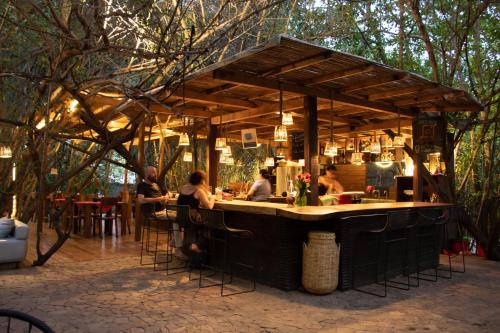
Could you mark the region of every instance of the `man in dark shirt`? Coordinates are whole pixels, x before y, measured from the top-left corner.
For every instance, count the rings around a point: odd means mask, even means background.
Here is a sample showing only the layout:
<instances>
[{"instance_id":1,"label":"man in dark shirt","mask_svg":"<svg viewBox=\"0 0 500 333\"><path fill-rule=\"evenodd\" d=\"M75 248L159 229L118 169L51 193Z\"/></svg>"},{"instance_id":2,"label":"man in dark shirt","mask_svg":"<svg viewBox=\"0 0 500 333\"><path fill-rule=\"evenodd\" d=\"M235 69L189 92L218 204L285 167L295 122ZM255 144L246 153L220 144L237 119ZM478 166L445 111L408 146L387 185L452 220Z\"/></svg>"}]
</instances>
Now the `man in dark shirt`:
<instances>
[{"instance_id":1,"label":"man in dark shirt","mask_svg":"<svg viewBox=\"0 0 500 333\"><path fill-rule=\"evenodd\" d=\"M157 172L156 168L152 166L148 166L145 170L145 180L137 185L137 202L142 205L143 213L154 214L157 219L166 219L166 204L169 198L168 193L163 195L157 183ZM175 256L182 260L186 260L187 256L182 252L181 248L183 245L178 223L173 223L174 245L176 249Z\"/></svg>"}]
</instances>

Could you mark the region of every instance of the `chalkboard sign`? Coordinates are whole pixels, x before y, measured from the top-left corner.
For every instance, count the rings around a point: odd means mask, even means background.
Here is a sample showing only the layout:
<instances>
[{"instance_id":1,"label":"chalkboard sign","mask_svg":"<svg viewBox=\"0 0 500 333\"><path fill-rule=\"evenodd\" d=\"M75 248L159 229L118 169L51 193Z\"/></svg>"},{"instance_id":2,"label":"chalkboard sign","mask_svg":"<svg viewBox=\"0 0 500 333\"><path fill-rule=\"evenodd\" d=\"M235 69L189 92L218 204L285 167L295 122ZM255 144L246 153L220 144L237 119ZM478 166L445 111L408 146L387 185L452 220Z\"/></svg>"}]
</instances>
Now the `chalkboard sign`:
<instances>
[{"instance_id":1,"label":"chalkboard sign","mask_svg":"<svg viewBox=\"0 0 500 333\"><path fill-rule=\"evenodd\" d=\"M304 159L304 132L297 132L292 134L292 159L295 160Z\"/></svg>"}]
</instances>

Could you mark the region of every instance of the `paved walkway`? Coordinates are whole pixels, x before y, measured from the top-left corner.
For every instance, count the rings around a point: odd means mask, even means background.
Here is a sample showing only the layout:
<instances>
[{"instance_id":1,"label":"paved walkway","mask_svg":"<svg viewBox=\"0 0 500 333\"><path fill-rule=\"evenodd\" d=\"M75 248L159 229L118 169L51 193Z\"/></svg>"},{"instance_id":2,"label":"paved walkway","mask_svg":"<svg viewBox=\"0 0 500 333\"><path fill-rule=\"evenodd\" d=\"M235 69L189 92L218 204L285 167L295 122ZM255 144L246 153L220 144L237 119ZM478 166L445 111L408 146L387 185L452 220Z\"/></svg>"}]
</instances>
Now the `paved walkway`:
<instances>
[{"instance_id":1,"label":"paved walkway","mask_svg":"<svg viewBox=\"0 0 500 333\"><path fill-rule=\"evenodd\" d=\"M353 291L337 292L327 296L314 296L300 291L286 292L260 285L257 292L223 298L219 296L217 287L198 289L196 282L189 282L186 275L166 277L165 272L153 272L151 267L138 266L138 257L130 257L103 259L78 263L50 264L42 267L0 271L0 308L12 308L27 312L44 320L58 332L406 332L496 332L500 326L500 263L487 261L477 258L467 258L467 274L455 274L452 280L441 280L437 283L423 282L420 288L409 291L392 290L385 300Z\"/></svg>"}]
</instances>

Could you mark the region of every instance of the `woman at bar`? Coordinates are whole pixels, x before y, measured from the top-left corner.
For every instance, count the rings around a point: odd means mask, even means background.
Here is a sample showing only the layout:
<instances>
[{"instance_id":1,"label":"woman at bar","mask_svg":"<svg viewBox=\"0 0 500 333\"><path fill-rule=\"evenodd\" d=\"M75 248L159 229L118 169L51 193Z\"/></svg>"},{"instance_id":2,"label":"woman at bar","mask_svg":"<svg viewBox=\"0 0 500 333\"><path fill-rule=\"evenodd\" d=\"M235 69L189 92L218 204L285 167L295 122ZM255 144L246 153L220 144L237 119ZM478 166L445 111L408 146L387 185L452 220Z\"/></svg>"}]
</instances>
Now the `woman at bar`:
<instances>
[{"instance_id":1,"label":"woman at bar","mask_svg":"<svg viewBox=\"0 0 500 333\"><path fill-rule=\"evenodd\" d=\"M258 179L255 181L250 190L247 194L247 200L256 201L266 201L271 194L271 185L269 180L270 176L266 169L260 169Z\"/></svg>"},{"instance_id":2,"label":"woman at bar","mask_svg":"<svg viewBox=\"0 0 500 333\"><path fill-rule=\"evenodd\" d=\"M177 202L178 205L186 205L190 207L190 212L191 218L196 224L201 224L201 218L197 209L202 208L213 209L215 202L215 196L209 197L209 189L206 180L206 175L204 171L197 170L192 173L189 178L189 182L182 187ZM201 243L203 243L203 237L202 230L194 228L186 233L186 240L189 250L198 253L201 251Z\"/></svg>"},{"instance_id":3,"label":"woman at bar","mask_svg":"<svg viewBox=\"0 0 500 333\"><path fill-rule=\"evenodd\" d=\"M344 192L343 186L341 184L336 178L336 173L335 175L336 167L332 164L327 166L326 170L325 175L323 175L318 178L318 194L321 195L336 193L334 194L340 194Z\"/></svg>"}]
</instances>

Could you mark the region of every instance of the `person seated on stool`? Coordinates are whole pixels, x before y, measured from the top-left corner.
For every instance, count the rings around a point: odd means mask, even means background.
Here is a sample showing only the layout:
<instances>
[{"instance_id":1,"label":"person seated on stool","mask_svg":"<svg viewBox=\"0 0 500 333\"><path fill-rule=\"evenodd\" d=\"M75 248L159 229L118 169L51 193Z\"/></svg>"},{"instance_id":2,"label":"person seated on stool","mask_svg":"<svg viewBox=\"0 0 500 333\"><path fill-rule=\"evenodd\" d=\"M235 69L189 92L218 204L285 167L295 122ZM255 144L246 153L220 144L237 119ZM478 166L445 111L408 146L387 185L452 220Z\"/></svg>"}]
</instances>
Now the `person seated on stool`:
<instances>
[{"instance_id":1,"label":"person seated on stool","mask_svg":"<svg viewBox=\"0 0 500 333\"><path fill-rule=\"evenodd\" d=\"M198 208L213 209L215 202L215 196L210 196L209 189L206 182L206 175L203 171L197 170L190 175L188 183L182 186L177 202L178 205L186 205L190 207L190 215L195 224L201 224L201 217L198 212ZM203 240L202 230L193 227L191 231L193 232L188 231L187 236L186 234L188 245L190 242L189 250L197 253L201 252L201 244Z\"/></svg>"},{"instance_id":2,"label":"person seated on stool","mask_svg":"<svg viewBox=\"0 0 500 333\"><path fill-rule=\"evenodd\" d=\"M145 210L152 213L154 212L155 218L168 220L166 209L166 204L169 198L169 194L167 192L164 196L157 183L157 172L156 168L152 166L145 167L145 180L137 185L137 201ZM182 239L180 233L178 224L174 223L173 226L174 231L175 255L178 258L185 261L188 257L181 251L182 243Z\"/></svg>"},{"instance_id":3,"label":"person seated on stool","mask_svg":"<svg viewBox=\"0 0 500 333\"><path fill-rule=\"evenodd\" d=\"M259 176L252 186L250 190L247 194L247 200L256 201L266 201L271 194L271 185L269 180L270 176L266 169L261 169L259 172Z\"/></svg>"},{"instance_id":4,"label":"person seated on stool","mask_svg":"<svg viewBox=\"0 0 500 333\"><path fill-rule=\"evenodd\" d=\"M344 192L344 188L336 178L335 170L336 172L336 168L333 164L327 166L325 175L320 176L318 179L318 194L321 195L336 193L334 194L340 194Z\"/></svg>"}]
</instances>

